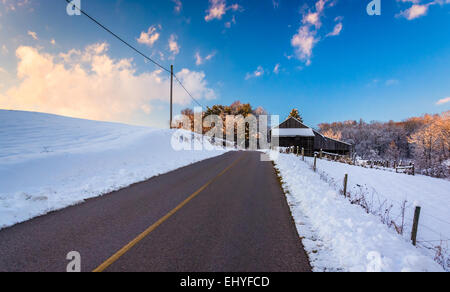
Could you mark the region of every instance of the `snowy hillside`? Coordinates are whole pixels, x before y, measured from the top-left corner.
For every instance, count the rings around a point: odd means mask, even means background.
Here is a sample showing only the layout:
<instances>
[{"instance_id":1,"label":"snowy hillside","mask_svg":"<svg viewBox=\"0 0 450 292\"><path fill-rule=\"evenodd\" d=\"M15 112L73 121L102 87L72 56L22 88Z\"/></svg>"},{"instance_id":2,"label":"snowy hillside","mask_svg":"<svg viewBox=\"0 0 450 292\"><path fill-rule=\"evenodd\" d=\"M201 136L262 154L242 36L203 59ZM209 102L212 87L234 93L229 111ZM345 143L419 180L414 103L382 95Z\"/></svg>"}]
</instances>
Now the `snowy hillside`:
<instances>
[{"instance_id":1,"label":"snowy hillside","mask_svg":"<svg viewBox=\"0 0 450 292\"><path fill-rule=\"evenodd\" d=\"M172 130L161 130L111 123L83 120L38 113L0 110L0 229L37 216L81 202L86 199L104 194L170 171L192 163L222 154L224 150L202 151L175 151L171 146Z\"/></svg>"},{"instance_id":2,"label":"snowy hillside","mask_svg":"<svg viewBox=\"0 0 450 292\"><path fill-rule=\"evenodd\" d=\"M293 155L280 154L279 157L272 156L282 177L288 200L298 229L315 271L442 271L442 267L434 261L424 249L416 248L407 240L396 233L393 229L382 223L379 217L365 212L363 208L357 205L353 205L319 173L314 173L308 163ZM340 172L338 164L330 162L320 161L319 168L325 169L336 176L336 181L342 181L343 177ZM401 187L402 176L398 179L379 178L388 189L395 189L399 192L403 192L406 188ZM437 196L431 198L427 203L436 205L438 210L441 204L448 209L448 202ZM439 181L433 181L434 191L443 190L442 196L448 196L449 188L441 190ZM355 184L358 172L366 169L358 168L349 173ZM366 172L359 176L367 179L359 183L374 182ZM415 189L418 194L427 187ZM386 175L395 175L387 171ZM418 183L424 183L419 177ZM410 180L410 188L414 188ZM422 192L422 196L428 194ZM376 177L376 173L371 174Z\"/></svg>"}]
</instances>

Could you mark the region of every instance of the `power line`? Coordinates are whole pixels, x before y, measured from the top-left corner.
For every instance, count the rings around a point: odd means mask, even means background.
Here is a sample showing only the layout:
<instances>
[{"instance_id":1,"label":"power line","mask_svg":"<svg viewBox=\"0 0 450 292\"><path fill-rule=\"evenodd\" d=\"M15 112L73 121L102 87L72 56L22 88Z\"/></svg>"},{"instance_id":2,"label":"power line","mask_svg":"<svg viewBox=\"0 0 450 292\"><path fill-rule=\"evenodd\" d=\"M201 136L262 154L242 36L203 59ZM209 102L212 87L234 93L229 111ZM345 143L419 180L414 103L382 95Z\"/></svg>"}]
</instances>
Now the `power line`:
<instances>
[{"instance_id":1,"label":"power line","mask_svg":"<svg viewBox=\"0 0 450 292\"><path fill-rule=\"evenodd\" d=\"M72 5L77 9L84 15L87 17L106 31L133 50L142 56L146 59L150 61L160 68L164 70L170 74L170 70L169 70L141 52L133 46L124 40L105 26L85 12L85 11L75 5L76 4L71 3L71 0L65 0L68 4Z\"/></svg>"},{"instance_id":2,"label":"power line","mask_svg":"<svg viewBox=\"0 0 450 292\"><path fill-rule=\"evenodd\" d=\"M201 107L203 107L191 94L185 87L182 83L178 78L176 75L174 75L175 79L187 93L194 102Z\"/></svg>"},{"instance_id":3,"label":"power line","mask_svg":"<svg viewBox=\"0 0 450 292\"><path fill-rule=\"evenodd\" d=\"M112 35L117 39L137 53L157 66L170 74L172 74L171 70L168 69L163 66L151 58L123 39L109 29L98 21L93 17L86 13L85 11L73 4L71 0L65 0L68 4L73 5L74 8L78 9L81 13L87 17L92 21L98 25L103 29ZM176 80L186 92L195 103L201 107L203 107L193 96L186 88L183 84L174 73L175 80Z\"/></svg>"}]
</instances>

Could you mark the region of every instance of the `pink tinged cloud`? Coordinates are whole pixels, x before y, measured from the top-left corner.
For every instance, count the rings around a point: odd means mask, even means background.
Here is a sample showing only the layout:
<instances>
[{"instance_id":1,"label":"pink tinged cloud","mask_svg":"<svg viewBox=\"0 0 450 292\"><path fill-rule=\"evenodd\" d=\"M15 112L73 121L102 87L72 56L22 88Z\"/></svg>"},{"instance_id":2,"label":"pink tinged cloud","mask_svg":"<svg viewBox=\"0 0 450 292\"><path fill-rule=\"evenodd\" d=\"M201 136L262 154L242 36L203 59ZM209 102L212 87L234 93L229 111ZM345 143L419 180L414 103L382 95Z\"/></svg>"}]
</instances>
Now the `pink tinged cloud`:
<instances>
[{"instance_id":1,"label":"pink tinged cloud","mask_svg":"<svg viewBox=\"0 0 450 292\"><path fill-rule=\"evenodd\" d=\"M38 40L38 38L37 33L32 31L28 31L27 34L33 38L34 40Z\"/></svg>"},{"instance_id":2,"label":"pink tinged cloud","mask_svg":"<svg viewBox=\"0 0 450 292\"><path fill-rule=\"evenodd\" d=\"M332 36L336 36L340 35L341 32L343 28L343 24L341 23L337 23L339 24L336 24L333 30L333 31L328 34L327 33L327 37Z\"/></svg>"},{"instance_id":3,"label":"pink tinged cloud","mask_svg":"<svg viewBox=\"0 0 450 292\"><path fill-rule=\"evenodd\" d=\"M114 59L107 55L108 45L104 43L88 46L83 51L73 50L66 53L55 55L44 53L33 47L22 46L17 49L16 54L18 59L17 70L18 85L5 89L4 94L0 94L0 108L6 109L44 112L82 118L147 125L152 124L152 102L168 102L168 89L170 85L169 76L160 70L137 74L132 59ZM184 69L176 74L193 95L200 99L213 99L217 96L214 91L208 87L205 73ZM191 103L190 97L179 87L174 87L174 103L185 107Z\"/></svg>"},{"instance_id":4,"label":"pink tinged cloud","mask_svg":"<svg viewBox=\"0 0 450 292\"><path fill-rule=\"evenodd\" d=\"M428 13L429 7L434 5L438 5L442 6L446 4L450 4L450 0L440 0L428 1L428 3L422 3L426 1L416 0L397 0L397 2L409 3L413 5L412 6L396 15L396 17L402 17L407 19L408 20L413 20L426 15Z\"/></svg>"},{"instance_id":5,"label":"pink tinged cloud","mask_svg":"<svg viewBox=\"0 0 450 292\"><path fill-rule=\"evenodd\" d=\"M308 66L311 62L310 60L312 55L312 51L315 45L319 41L315 37L315 32L310 30L309 26L301 26L298 31L293 37L291 41L291 45L295 48L296 54L299 59L305 61Z\"/></svg>"},{"instance_id":6,"label":"pink tinged cloud","mask_svg":"<svg viewBox=\"0 0 450 292\"><path fill-rule=\"evenodd\" d=\"M302 20L304 24L310 24L315 26L318 28L320 28L321 24L319 14L320 13L316 12L314 13L309 13L304 16L303 20Z\"/></svg>"},{"instance_id":7,"label":"pink tinged cloud","mask_svg":"<svg viewBox=\"0 0 450 292\"><path fill-rule=\"evenodd\" d=\"M183 5L181 1L182 0L171 0L173 1L175 5L174 10L176 13L180 13L182 9Z\"/></svg>"},{"instance_id":8,"label":"pink tinged cloud","mask_svg":"<svg viewBox=\"0 0 450 292\"><path fill-rule=\"evenodd\" d=\"M302 24L295 35L291 38L291 44L294 49L296 57L308 66L311 64L311 59L314 47L322 39L332 36L338 36L341 32L343 28L342 17L336 17L334 21L339 22L334 27L333 31L322 37L320 35L320 29L323 25L321 20L324 16L324 12L327 7L331 7L335 5L335 1L325 0L317 0L313 8L303 13Z\"/></svg>"},{"instance_id":9,"label":"pink tinged cloud","mask_svg":"<svg viewBox=\"0 0 450 292\"><path fill-rule=\"evenodd\" d=\"M198 51L195 56L196 61L196 65L198 66L203 64L207 61L210 61L216 54L216 52L213 52L206 56L207 57L202 57Z\"/></svg>"},{"instance_id":10,"label":"pink tinged cloud","mask_svg":"<svg viewBox=\"0 0 450 292\"><path fill-rule=\"evenodd\" d=\"M157 31L158 28L161 29L161 26L150 26L147 32L141 32L141 34L139 38L137 40L138 43L148 45L146 46L152 47L160 37L160 33L158 32Z\"/></svg>"},{"instance_id":11,"label":"pink tinged cloud","mask_svg":"<svg viewBox=\"0 0 450 292\"><path fill-rule=\"evenodd\" d=\"M209 22L215 19L222 19L223 15L225 15L227 10L226 5L226 1L224 0L211 0L209 1L210 5L209 9L207 10L207 14L205 17L205 21Z\"/></svg>"},{"instance_id":12,"label":"pink tinged cloud","mask_svg":"<svg viewBox=\"0 0 450 292\"><path fill-rule=\"evenodd\" d=\"M445 104L450 103L450 97L445 97L447 98L444 98L440 100L435 104L437 105L441 105Z\"/></svg>"},{"instance_id":13,"label":"pink tinged cloud","mask_svg":"<svg viewBox=\"0 0 450 292\"><path fill-rule=\"evenodd\" d=\"M174 34L172 34L169 39L169 49L173 56L178 55L180 52L180 48L181 48L177 41L178 37Z\"/></svg>"},{"instance_id":14,"label":"pink tinged cloud","mask_svg":"<svg viewBox=\"0 0 450 292\"><path fill-rule=\"evenodd\" d=\"M406 18L406 19L411 20L418 18L427 14L429 6L428 4L422 5L418 4L414 4L408 9L402 12L397 16L400 16Z\"/></svg>"},{"instance_id":15,"label":"pink tinged cloud","mask_svg":"<svg viewBox=\"0 0 450 292\"><path fill-rule=\"evenodd\" d=\"M262 66L258 66L258 68L252 73L247 73L246 77L244 78L247 80L254 78L258 78L263 76L265 72Z\"/></svg>"},{"instance_id":16,"label":"pink tinged cloud","mask_svg":"<svg viewBox=\"0 0 450 292\"><path fill-rule=\"evenodd\" d=\"M276 64L273 71L275 74L279 74L280 70L280 66L282 66L280 64Z\"/></svg>"},{"instance_id":17,"label":"pink tinged cloud","mask_svg":"<svg viewBox=\"0 0 450 292\"><path fill-rule=\"evenodd\" d=\"M227 6L226 0L209 0L209 7L207 11L206 10L207 15L205 17L205 21L208 22L214 20L214 19L221 20L226 13L230 10L234 12L242 11L244 9L238 4L233 4L229 6ZM232 22L235 23L235 19L233 15L233 21L231 22L227 22L226 27L231 27Z\"/></svg>"}]
</instances>

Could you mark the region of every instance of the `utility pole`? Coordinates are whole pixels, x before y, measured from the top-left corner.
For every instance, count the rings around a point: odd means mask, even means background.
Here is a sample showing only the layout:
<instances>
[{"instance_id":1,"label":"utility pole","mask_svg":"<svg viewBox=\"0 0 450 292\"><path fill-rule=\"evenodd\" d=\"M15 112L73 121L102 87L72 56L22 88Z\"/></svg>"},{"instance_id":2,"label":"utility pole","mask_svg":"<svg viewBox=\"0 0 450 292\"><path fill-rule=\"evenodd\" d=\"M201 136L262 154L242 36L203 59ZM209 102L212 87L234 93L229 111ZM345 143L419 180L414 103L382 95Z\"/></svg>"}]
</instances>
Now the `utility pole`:
<instances>
[{"instance_id":1,"label":"utility pole","mask_svg":"<svg viewBox=\"0 0 450 292\"><path fill-rule=\"evenodd\" d=\"M173 113L173 65L171 65L171 75L170 92L170 129L172 129Z\"/></svg>"}]
</instances>

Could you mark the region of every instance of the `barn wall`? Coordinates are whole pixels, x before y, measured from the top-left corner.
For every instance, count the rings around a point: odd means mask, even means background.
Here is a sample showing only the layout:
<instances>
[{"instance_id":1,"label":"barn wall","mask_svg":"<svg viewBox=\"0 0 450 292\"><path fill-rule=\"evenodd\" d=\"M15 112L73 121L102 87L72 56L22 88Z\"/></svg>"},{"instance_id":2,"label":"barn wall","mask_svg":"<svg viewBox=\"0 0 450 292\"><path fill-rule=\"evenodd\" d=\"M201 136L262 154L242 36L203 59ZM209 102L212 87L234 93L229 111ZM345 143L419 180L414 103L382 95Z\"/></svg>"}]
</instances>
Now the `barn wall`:
<instances>
[{"instance_id":1,"label":"barn wall","mask_svg":"<svg viewBox=\"0 0 450 292\"><path fill-rule=\"evenodd\" d=\"M279 139L280 147L293 147L291 146L297 147L297 145L300 149L303 148L305 149L305 155L309 156L313 156L314 152L314 137L280 137Z\"/></svg>"}]
</instances>

